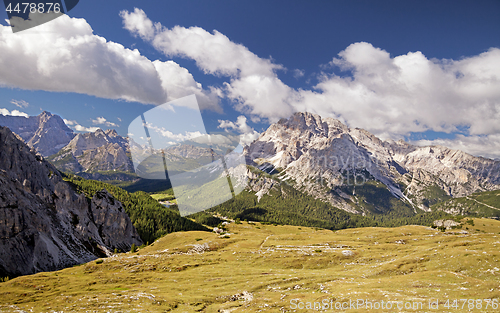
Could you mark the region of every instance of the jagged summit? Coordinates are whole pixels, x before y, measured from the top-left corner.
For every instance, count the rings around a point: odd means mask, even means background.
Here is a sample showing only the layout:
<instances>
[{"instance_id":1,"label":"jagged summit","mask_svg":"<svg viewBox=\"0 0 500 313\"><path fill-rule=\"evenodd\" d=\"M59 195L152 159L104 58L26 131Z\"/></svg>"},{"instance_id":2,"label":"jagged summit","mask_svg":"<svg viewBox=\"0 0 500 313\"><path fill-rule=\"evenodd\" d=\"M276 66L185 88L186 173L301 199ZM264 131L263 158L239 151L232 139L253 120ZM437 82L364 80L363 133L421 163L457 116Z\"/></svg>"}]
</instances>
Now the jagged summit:
<instances>
[{"instance_id":1,"label":"jagged summit","mask_svg":"<svg viewBox=\"0 0 500 313\"><path fill-rule=\"evenodd\" d=\"M55 164L60 170L75 173L105 171L118 171L133 172L133 166L130 159L127 154L129 148L127 140L122 137L114 130L105 130L99 129L94 132L77 134L72 140L55 155L52 156L48 159Z\"/></svg>"},{"instance_id":2,"label":"jagged summit","mask_svg":"<svg viewBox=\"0 0 500 313\"><path fill-rule=\"evenodd\" d=\"M44 111L37 116L31 116L27 118L20 116L8 116L0 115L0 126L6 126L13 132L19 135L25 142L29 146L34 148L44 156L48 156L57 152L71 140L75 135L71 129L65 124L61 117L46 111Z\"/></svg>"},{"instance_id":3,"label":"jagged summit","mask_svg":"<svg viewBox=\"0 0 500 313\"><path fill-rule=\"evenodd\" d=\"M358 182L348 181L348 177L383 183L393 196L416 208L429 211L431 193L438 190L448 196L465 196L477 191L500 189L500 162L470 155L464 152L440 146L424 147L414 146L402 141L383 141L367 131L359 128L351 129L336 119L326 118L310 113L296 113L287 119L283 119L272 125L245 149L247 161L257 166L277 169L281 171L280 175L283 179L292 181L295 186L315 196L326 200L337 206L352 212L359 212L356 204L357 198L351 194L346 198L346 193L340 190L351 183L354 187Z\"/></svg>"}]
</instances>

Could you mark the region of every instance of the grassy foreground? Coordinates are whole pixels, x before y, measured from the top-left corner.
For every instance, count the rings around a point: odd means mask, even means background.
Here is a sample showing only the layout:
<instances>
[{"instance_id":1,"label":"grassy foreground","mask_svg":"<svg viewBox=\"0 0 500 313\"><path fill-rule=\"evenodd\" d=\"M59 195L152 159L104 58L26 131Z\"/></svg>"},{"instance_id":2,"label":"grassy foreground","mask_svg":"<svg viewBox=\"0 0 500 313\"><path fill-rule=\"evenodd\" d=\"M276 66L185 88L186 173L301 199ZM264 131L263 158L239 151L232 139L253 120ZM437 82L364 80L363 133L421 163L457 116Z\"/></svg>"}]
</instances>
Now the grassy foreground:
<instances>
[{"instance_id":1,"label":"grassy foreground","mask_svg":"<svg viewBox=\"0 0 500 313\"><path fill-rule=\"evenodd\" d=\"M468 305L462 306L465 299L481 299L482 309L475 308L471 311L497 312L482 299L500 299L500 222L488 219L474 219L474 225L465 222L463 228L443 232L423 226L407 226L395 228L362 228L333 231L293 226L277 226L245 223L228 225L229 237L198 231L172 233L133 254L126 253L59 271L20 277L0 284L0 312L254 312L306 312L311 310L298 308L301 302L304 306L322 303L335 304L362 299L374 302L400 301L401 305L423 303L421 308L396 309L396 302L391 310L372 310L361 307L345 310L329 309L325 311L366 312L469 312ZM459 308L445 308L446 300L451 306L456 298ZM428 301L437 301L438 307L429 308Z\"/></svg>"}]
</instances>

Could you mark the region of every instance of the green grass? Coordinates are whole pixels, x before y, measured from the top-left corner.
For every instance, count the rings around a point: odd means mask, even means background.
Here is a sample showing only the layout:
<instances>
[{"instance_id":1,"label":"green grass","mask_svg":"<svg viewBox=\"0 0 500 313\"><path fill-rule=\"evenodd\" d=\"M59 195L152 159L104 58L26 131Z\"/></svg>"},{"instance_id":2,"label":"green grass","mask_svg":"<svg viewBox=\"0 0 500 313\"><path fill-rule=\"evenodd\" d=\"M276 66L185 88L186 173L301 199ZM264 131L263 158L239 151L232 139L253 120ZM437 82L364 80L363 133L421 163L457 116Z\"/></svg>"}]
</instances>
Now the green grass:
<instances>
[{"instance_id":1,"label":"green grass","mask_svg":"<svg viewBox=\"0 0 500 313\"><path fill-rule=\"evenodd\" d=\"M234 309L238 312L256 312L260 310L271 312L290 311L290 299L297 299L306 303L326 299L340 302L360 298L375 301L427 301L438 298L441 309L447 299L500 299L498 263L500 263L500 221L485 219L474 219L475 229L464 235L461 229L442 232L422 226L407 226L395 228L361 228L333 231L302 227L241 223L228 225L229 238L221 238L213 233L195 231L172 233L141 249L135 254L127 253L105 259L99 265L94 261L81 266L69 268L60 271L19 277L0 284L0 312L19 310L38 312L66 311L71 312L102 311L121 312L214 312ZM203 253L193 252L195 245L204 246ZM240 295L247 291L253 298L245 301ZM483 307L481 312L497 312ZM459 308L452 312L469 312ZM344 310L348 312L360 312L355 310Z\"/></svg>"}]
</instances>

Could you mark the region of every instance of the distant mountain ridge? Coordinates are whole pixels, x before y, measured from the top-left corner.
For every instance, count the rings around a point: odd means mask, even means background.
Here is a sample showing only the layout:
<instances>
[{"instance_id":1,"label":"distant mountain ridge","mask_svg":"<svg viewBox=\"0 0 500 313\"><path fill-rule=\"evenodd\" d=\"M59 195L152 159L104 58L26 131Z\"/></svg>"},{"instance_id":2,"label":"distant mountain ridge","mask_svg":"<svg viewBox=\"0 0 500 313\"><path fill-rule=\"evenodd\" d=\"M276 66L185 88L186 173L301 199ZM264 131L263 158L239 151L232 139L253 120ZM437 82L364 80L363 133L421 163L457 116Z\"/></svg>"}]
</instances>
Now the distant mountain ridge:
<instances>
[{"instance_id":1,"label":"distant mountain ridge","mask_svg":"<svg viewBox=\"0 0 500 313\"><path fill-rule=\"evenodd\" d=\"M296 113L290 117L273 124L244 150L248 163L269 172L279 173L278 177L295 187L347 211L355 213L365 213L379 210L378 206L358 192L371 188L380 191L385 189L391 193L394 198L418 210L428 211L433 204L451 197L457 197L469 195L475 192L500 189L500 161L473 156L463 152L439 146L425 147L414 146L402 141L383 141L363 129L352 129L332 118L322 118L318 115L309 113ZM376 186L377 182L382 183L384 187ZM267 190L262 190L259 194L266 194Z\"/></svg>"},{"instance_id":2,"label":"distant mountain ridge","mask_svg":"<svg viewBox=\"0 0 500 313\"><path fill-rule=\"evenodd\" d=\"M75 135L73 131L65 124L62 118L57 115L44 111L37 116L31 116L27 118L22 116L5 116L0 114L0 126L6 126L13 132L19 135L27 145L35 149L44 156L48 156L58 152L63 147L71 141Z\"/></svg>"},{"instance_id":3,"label":"distant mountain ridge","mask_svg":"<svg viewBox=\"0 0 500 313\"><path fill-rule=\"evenodd\" d=\"M78 134L56 154L49 157L48 160L54 164L61 171L79 174L85 173L90 178L95 173L105 171L114 171L130 173L134 173L132 162L129 156L129 145L127 140L122 137L114 130L108 130L104 131L99 129L94 132Z\"/></svg>"}]
</instances>

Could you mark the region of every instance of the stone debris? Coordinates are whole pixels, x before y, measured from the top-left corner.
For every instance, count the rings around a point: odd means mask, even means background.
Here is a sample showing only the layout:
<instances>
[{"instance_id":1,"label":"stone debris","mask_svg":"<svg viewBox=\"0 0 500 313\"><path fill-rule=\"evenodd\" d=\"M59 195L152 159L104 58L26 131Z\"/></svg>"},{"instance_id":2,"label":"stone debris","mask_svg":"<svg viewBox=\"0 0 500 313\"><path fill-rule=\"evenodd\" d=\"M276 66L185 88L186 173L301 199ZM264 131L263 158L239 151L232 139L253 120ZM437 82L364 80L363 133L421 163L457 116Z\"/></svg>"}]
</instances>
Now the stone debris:
<instances>
[{"instance_id":1,"label":"stone debris","mask_svg":"<svg viewBox=\"0 0 500 313\"><path fill-rule=\"evenodd\" d=\"M236 301L240 300L247 301L252 301L254 297L253 296L252 294L246 291L244 291L242 292L231 296L229 300L232 301Z\"/></svg>"},{"instance_id":2,"label":"stone debris","mask_svg":"<svg viewBox=\"0 0 500 313\"><path fill-rule=\"evenodd\" d=\"M354 256L354 252L350 250L344 250L341 252L343 256L349 256L347 257L351 256Z\"/></svg>"}]
</instances>

